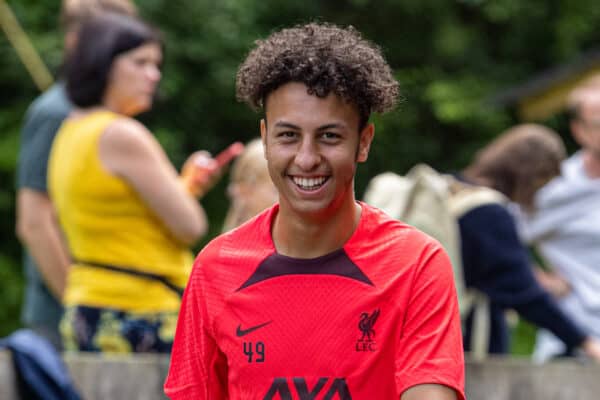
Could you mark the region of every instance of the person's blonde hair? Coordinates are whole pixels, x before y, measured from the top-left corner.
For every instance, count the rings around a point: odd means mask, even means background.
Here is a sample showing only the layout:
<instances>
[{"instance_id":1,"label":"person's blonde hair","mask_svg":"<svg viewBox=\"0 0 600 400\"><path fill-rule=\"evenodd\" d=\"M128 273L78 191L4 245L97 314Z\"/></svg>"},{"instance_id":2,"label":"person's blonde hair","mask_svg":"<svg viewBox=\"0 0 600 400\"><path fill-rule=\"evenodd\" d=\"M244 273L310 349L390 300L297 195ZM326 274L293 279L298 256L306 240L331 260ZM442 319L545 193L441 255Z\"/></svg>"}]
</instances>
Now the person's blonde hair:
<instances>
[{"instance_id":1,"label":"person's blonde hair","mask_svg":"<svg viewBox=\"0 0 600 400\"><path fill-rule=\"evenodd\" d=\"M464 172L466 178L491 187L501 192L513 201L527 208L533 207L534 193L552 178L560 174L560 165L566 156L564 144L559 135L554 131L544 126L537 124L521 124L507 130L478 153L474 161Z\"/></svg>"},{"instance_id":2,"label":"person's blonde hair","mask_svg":"<svg viewBox=\"0 0 600 400\"><path fill-rule=\"evenodd\" d=\"M61 8L60 23L64 30L67 31L78 28L84 21L101 12L110 12L133 16L137 16L138 12L135 3L129 0L63 0Z\"/></svg>"},{"instance_id":3,"label":"person's blonde hair","mask_svg":"<svg viewBox=\"0 0 600 400\"><path fill-rule=\"evenodd\" d=\"M264 156L263 147L261 139L258 138L251 141L246 144L244 150L233 163L230 174L230 181L233 183L243 182L248 184L252 184L265 179L270 179L269 176L267 166L267 162Z\"/></svg>"},{"instance_id":4,"label":"person's blonde hair","mask_svg":"<svg viewBox=\"0 0 600 400\"><path fill-rule=\"evenodd\" d=\"M253 202L251 207L246 199L239 195L243 192L248 194L250 190L265 190L263 184L273 185L268 171L267 162L264 156L263 147L261 139L257 138L247 143L243 152L234 162L230 171L230 182L227 190L231 203L224 222L223 231L227 231L238 226L263 210L272 205L272 203L268 203Z\"/></svg>"}]
</instances>

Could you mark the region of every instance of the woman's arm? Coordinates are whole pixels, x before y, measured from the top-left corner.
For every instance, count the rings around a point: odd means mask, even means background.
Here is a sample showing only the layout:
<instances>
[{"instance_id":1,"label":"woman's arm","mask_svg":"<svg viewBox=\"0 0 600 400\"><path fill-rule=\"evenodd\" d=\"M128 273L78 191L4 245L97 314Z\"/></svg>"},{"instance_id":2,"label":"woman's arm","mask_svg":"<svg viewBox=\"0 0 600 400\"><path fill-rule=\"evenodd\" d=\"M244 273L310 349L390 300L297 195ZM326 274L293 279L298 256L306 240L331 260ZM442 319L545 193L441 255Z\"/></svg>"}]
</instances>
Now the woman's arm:
<instances>
[{"instance_id":1,"label":"woman's arm","mask_svg":"<svg viewBox=\"0 0 600 400\"><path fill-rule=\"evenodd\" d=\"M185 190L176 171L163 150L152 134L138 121L128 118L121 118L110 124L99 139L99 157L104 167L111 173L122 178L129 183L175 237L185 244L192 244L207 232L208 224L206 216L203 209L195 198Z\"/></svg>"},{"instance_id":2,"label":"woman's arm","mask_svg":"<svg viewBox=\"0 0 600 400\"><path fill-rule=\"evenodd\" d=\"M460 219L461 238L463 242L463 261L465 269L465 278L468 284L484 292L492 302L506 308L513 308L523 317L535 325L549 330L562 340L570 348L581 346L587 337L558 306L549 294L540 286L535 278L527 250L519 240L514 221L503 205L493 204L479 207L468 213Z\"/></svg>"}]
</instances>

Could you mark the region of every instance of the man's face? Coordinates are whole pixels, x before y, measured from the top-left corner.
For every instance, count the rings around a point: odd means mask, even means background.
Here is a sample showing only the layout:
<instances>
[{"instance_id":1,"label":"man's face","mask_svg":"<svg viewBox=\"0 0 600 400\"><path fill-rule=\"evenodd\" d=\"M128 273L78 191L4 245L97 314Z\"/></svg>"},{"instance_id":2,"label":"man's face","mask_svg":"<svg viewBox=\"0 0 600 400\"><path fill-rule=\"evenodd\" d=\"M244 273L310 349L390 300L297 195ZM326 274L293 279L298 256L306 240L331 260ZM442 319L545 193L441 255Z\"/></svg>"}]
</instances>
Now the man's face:
<instances>
[{"instance_id":1,"label":"man's face","mask_svg":"<svg viewBox=\"0 0 600 400\"><path fill-rule=\"evenodd\" d=\"M306 85L299 83L288 83L269 94L266 103L266 120L261 121L261 132L270 175L279 193L281 210L306 215L326 216L333 213L348 202L354 204L353 182L357 163L366 161L374 130L371 123L359 133L359 113L355 106L345 102L333 93L324 98L308 94Z\"/></svg>"},{"instance_id":2,"label":"man's face","mask_svg":"<svg viewBox=\"0 0 600 400\"><path fill-rule=\"evenodd\" d=\"M581 100L578 117L572 124L572 129L574 137L584 150L588 151L597 158L600 158L600 88L596 91L588 94Z\"/></svg>"}]
</instances>

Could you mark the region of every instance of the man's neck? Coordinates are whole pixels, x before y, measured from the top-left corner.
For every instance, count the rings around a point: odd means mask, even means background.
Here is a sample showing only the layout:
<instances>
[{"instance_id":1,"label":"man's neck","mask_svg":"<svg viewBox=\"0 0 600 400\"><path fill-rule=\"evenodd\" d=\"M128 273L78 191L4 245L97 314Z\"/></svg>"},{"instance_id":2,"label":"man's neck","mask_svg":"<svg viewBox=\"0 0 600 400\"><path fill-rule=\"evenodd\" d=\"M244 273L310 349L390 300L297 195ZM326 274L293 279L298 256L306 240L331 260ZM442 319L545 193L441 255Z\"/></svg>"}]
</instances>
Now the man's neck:
<instances>
[{"instance_id":1,"label":"man's neck","mask_svg":"<svg viewBox=\"0 0 600 400\"><path fill-rule=\"evenodd\" d=\"M597 154L589 150L585 150L583 154L583 162L584 170L586 174L589 178L594 179L600 178L600 154Z\"/></svg>"},{"instance_id":2,"label":"man's neck","mask_svg":"<svg viewBox=\"0 0 600 400\"><path fill-rule=\"evenodd\" d=\"M296 258L314 258L328 254L342 247L352 235L357 228L361 213L361 206L354 201L341 207L332 216L307 218L281 206L273 226L272 236L276 249L280 254Z\"/></svg>"}]
</instances>

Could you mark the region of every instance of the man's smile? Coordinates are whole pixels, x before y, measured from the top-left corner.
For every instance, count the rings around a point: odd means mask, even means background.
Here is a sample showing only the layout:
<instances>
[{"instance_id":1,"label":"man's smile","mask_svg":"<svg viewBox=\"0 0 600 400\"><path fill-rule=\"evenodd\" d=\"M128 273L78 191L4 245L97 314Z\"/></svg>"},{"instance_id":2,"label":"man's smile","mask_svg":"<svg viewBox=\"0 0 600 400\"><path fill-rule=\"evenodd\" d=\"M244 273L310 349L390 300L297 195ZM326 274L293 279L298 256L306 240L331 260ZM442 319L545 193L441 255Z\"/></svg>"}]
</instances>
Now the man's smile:
<instances>
[{"instance_id":1,"label":"man's smile","mask_svg":"<svg viewBox=\"0 0 600 400\"><path fill-rule=\"evenodd\" d=\"M316 190L323 186L323 184L330 178L325 176L315 177L303 177L291 176L292 180L300 189L305 190L311 191L312 190Z\"/></svg>"}]
</instances>

